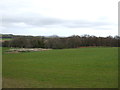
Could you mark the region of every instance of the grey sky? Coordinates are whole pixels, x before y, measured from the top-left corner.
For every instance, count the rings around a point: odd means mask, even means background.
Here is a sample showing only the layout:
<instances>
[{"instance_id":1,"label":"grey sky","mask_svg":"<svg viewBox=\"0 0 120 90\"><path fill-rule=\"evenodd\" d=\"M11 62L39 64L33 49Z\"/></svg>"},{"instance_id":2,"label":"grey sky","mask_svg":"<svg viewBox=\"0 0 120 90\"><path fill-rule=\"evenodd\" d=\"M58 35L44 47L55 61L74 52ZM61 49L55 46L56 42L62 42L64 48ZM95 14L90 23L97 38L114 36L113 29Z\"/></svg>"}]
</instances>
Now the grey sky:
<instances>
[{"instance_id":1,"label":"grey sky","mask_svg":"<svg viewBox=\"0 0 120 90\"><path fill-rule=\"evenodd\" d=\"M54 35L64 36L75 35L80 35L87 34L99 36L106 36L111 35L113 36L118 34L118 26L117 22L118 18L118 0L1 0L0 5L1 24L0 28L2 31L2 33L8 34L12 34L31 35L47 35L45 36Z\"/></svg>"}]
</instances>

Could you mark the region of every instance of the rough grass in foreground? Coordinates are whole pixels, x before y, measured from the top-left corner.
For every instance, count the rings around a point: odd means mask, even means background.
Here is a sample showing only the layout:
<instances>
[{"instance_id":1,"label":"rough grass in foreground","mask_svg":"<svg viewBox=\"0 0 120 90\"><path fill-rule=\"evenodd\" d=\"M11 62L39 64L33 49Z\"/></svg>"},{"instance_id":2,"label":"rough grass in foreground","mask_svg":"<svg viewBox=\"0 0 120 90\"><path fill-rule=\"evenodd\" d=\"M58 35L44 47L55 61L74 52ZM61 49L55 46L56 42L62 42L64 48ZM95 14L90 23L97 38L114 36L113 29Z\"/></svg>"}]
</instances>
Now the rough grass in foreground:
<instances>
[{"instance_id":1,"label":"rough grass in foreground","mask_svg":"<svg viewBox=\"0 0 120 90\"><path fill-rule=\"evenodd\" d=\"M118 48L104 48L100 47L102 48L86 48L72 49L54 50L38 52L18 53L14 53L10 54L6 53L3 52L3 88L16 88L14 87L25 88L27 87L32 88L117 88L118 86L118 59L118 51L117 53ZM7 48L3 48L3 51L8 49Z\"/></svg>"}]
</instances>

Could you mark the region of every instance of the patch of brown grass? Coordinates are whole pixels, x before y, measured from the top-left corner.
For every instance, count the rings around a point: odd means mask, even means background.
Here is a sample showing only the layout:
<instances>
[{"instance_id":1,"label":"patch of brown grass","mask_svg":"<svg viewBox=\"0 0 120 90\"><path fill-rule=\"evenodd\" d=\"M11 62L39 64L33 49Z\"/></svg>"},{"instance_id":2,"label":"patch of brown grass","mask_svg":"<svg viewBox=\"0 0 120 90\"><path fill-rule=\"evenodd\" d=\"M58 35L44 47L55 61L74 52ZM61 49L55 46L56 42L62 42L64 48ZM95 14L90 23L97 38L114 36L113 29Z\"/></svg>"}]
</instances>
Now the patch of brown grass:
<instances>
[{"instance_id":1,"label":"patch of brown grass","mask_svg":"<svg viewBox=\"0 0 120 90\"><path fill-rule=\"evenodd\" d=\"M2 88L25 88L26 86L26 88L30 85L26 85L28 84L23 81L15 79L7 78L3 78L2 84Z\"/></svg>"}]
</instances>

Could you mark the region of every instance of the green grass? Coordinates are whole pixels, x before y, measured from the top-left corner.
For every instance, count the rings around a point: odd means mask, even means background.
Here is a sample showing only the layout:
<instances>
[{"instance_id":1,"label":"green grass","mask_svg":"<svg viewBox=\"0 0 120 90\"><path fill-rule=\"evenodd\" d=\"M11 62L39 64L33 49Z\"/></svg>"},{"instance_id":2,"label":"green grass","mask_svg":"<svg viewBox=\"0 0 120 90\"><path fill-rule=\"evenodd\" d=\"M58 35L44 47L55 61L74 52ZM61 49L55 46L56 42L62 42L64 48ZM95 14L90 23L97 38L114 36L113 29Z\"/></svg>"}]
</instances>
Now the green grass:
<instances>
[{"instance_id":1,"label":"green grass","mask_svg":"<svg viewBox=\"0 0 120 90\"><path fill-rule=\"evenodd\" d=\"M8 40L6 41L11 40L13 39L10 38L0 38L0 40Z\"/></svg>"},{"instance_id":2,"label":"green grass","mask_svg":"<svg viewBox=\"0 0 120 90\"><path fill-rule=\"evenodd\" d=\"M0 47L0 90L2 87L2 47Z\"/></svg>"},{"instance_id":3,"label":"green grass","mask_svg":"<svg viewBox=\"0 0 120 90\"><path fill-rule=\"evenodd\" d=\"M27 87L32 88L117 88L118 86L118 54L117 49L119 48L104 48L100 47L102 48L86 48L72 49L54 50L37 52L19 53L4 53L4 51L8 49L9 48L3 48L3 86L5 88L12 88L19 87L23 88Z\"/></svg>"}]
</instances>

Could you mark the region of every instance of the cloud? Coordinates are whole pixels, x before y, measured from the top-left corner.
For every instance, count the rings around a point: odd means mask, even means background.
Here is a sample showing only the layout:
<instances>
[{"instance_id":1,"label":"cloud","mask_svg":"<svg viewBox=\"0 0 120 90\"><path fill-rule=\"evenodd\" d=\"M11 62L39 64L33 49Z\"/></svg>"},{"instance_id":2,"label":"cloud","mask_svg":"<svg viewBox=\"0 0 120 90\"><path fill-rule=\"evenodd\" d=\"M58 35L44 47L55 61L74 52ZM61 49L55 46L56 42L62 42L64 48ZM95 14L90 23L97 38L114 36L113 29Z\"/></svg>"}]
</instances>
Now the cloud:
<instances>
[{"instance_id":1,"label":"cloud","mask_svg":"<svg viewBox=\"0 0 120 90\"><path fill-rule=\"evenodd\" d=\"M111 23L98 21L93 21L79 20L73 20L71 21L66 21L66 23L64 23L64 26L70 28L99 28L105 26L114 25Z\"/></svg>"},{"instance_id":2,"label":"cloud","mask_svg":"<svg viewBox=\"0 0 120 90\"><path fill-rule=\"evenodd\" d=\"M103 34L105 30L111 31L109 30L117 30L117 7L113 7L116 5L114 1L115 0L102 0L98 1L94 0L91 1L87 0L57 0L59 1L53 0L1 0L0 7L0 14L2 18L2 26L0 26L0 29L3 29L3 32L10 33L19 33L21 34L25 32L26 34L33 31L34 33L34 30L38 32L44 32L48 34L51 32L54 34L58 34L62 32L62 34L67 35L74 33L75 35L75 30L78 31L80 31L79 33L86 33L82 30L90 31L91 33L93 28L95 31L99 31L102 30ZM43 29L43 31L39 30L42 29ZM76 32L76 33L77 35L78 33ZM101 6L102 4L102 8Z\"/></svg>"},{"instance_id":3,"label":"cloud","mask_svg":"<svg viewBox=\"0 0 120 90\"><path fill-rule=\"evenodd\" d=\"M68 20L56 18L41 16L43 15L32 13L28 13L26 14L21 14L23 15L19 14L14 16L7 16L7 15L2 18L3 27L20 27L18 28L22 27L20 28L27 27L47 27L45 28L57 26L58 27L73 28L101 28L106 29L102 27L106 26L107 26L107 27L114 24L108 22L102 21L104 22L100 21L93 21L81 20L83 19L79 20Z\"/></svg>"}]
</instances>

